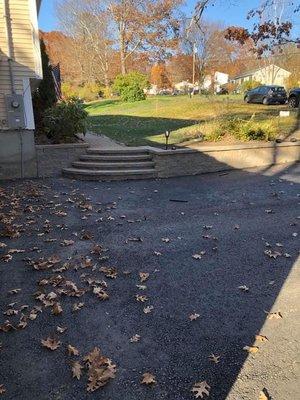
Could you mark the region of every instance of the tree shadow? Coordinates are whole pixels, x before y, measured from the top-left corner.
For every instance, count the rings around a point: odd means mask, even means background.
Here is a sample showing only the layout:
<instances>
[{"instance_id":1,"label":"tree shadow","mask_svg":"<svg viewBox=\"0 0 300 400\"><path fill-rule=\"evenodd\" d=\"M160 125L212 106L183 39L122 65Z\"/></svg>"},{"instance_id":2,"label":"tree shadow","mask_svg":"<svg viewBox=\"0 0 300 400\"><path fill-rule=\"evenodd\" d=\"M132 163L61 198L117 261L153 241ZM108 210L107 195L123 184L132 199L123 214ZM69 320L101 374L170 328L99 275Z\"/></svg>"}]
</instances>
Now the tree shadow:
<instances>
[{"instance_id":1,"label":"tree shadow","mask_svg":"<svg viewBox=\"0 0 300 400\"><path fill-rule=\"evenodd\" d=\"M112 114L105 115L89 116L89 129L94 132L103 134L108 136L114 140L124 143L129 146L133 146L148 145L158 147L162 147L165 145L156 141L155 137L162 135L167 131L171 132L170 140L172 144L172 135L183 135L177 143L173 144L180 146L180 142L186 142L186 136L188 133L188 140L192 141L198 139L203 140L203 131L201 128L208 124L216 122L219 119L214 116L209 116L205 118L195 119L183 119L139 116ZM250 119L253 114L250 109L248 113L242 112L238 112L222 115L222 121L230 118L245 119ZM278 116L278 109L272 107L268 114L271 117ZM183 128L191 128L191 133L186 132L175 132ZM256 117L258 121L262 117L258 114ZM99 103L94 103L97 108ZM113 104L117 100L112 100ZM284 135L287 137L291 133Z\"/></svg>"}]
</instances>

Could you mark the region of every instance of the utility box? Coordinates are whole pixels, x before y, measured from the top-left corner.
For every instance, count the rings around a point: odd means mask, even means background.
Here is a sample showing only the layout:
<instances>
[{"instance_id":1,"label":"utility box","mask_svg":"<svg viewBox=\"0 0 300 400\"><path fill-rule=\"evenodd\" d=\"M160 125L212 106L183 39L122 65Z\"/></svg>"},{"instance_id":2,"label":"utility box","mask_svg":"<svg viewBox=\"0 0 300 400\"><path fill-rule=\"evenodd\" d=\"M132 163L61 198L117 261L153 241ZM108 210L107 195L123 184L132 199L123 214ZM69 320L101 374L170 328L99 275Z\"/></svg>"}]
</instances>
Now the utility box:
<instances>
[{"instance_id":1,"label":"utility box","mask_svg":"<svg viewBox=\"0 0 300 400\"><path fill-rule=\"evenodd\" d=\"M7 114L7 119L8 127L11 129L24 129L25 127L25 119L24 104L24 100L22 95L14 94L10 95L6 95L5 97L5 101Z\"/></svg>"}]
</instances>

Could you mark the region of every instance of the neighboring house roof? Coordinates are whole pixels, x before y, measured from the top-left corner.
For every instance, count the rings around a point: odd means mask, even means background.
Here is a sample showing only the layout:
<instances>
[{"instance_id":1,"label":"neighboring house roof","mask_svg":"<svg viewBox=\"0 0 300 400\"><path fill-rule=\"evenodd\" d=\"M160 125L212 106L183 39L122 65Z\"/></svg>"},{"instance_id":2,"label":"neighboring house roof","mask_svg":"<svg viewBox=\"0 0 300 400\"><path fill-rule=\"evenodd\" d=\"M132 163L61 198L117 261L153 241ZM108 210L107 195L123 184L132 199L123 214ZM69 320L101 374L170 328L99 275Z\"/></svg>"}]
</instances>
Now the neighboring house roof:
<instances>
[{"instance_id":1,"label":"neighboring house roof","mask_svg":"<svg viewBox=\"0 0 300 400\"><path fill-rule=\"evenodd\" d=\"M279 69L283 70L287 72L290 72L286 70L285 69L278 66L274 64L272 64L264 67L263 67L252 70L247 71L234 77L233 76L233 81L234 80L247 77L250 76L252 76L259 71L263 70L269 67L275 67Z\"/></svg>"}]
</instances>

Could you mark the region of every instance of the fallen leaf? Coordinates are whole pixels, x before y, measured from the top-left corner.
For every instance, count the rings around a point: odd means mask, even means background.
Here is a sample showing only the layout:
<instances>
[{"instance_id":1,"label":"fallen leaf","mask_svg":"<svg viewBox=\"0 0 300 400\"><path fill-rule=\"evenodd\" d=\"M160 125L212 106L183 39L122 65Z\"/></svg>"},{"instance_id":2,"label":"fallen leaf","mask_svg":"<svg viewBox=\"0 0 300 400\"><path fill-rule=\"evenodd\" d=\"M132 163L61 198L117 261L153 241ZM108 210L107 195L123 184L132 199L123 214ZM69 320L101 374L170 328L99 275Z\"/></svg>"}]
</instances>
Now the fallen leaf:
<instances>
[{"instance_id":1,"label":"fallen leaf","mask_svg":"<svg viewBox=\"0 0 300 400\"><path fill-rule=\"evenodd\" d=\"M7 393L6 392L6 390L3 384L1 384L0 387L0 395Z\"/></svg>"},{"instance_id":2,"label":"fallen leaf","mask_svg":"<svg viewBox=\"0 0 300 400\"><path fill-rule=\"evenodd\" d=\"M203 382L198 382L194 384L193 388L191 390L194 394L195 392L195 397L198 398L200 397L201 399L204 398L204 394L205 395L209 396L211 387L209 385L206 381L201 381Z\"/></svg>"},{"instance_id":3,"label":"fallen leaf","mask_svg":"<svg viewBox=\"0 0 300 400\"><path fill-rule=\"evenodd\" d=\"M281 313L282 312L269 312L265 311L265 312L267 315L267 319L271 320L274 319L282 319L283 317Z\"/></svg>"},{"instance_id":4,"label":"fallen leaf","mask_svg":"<svg viewBox=\"0 0 300 400\"><path fill-rule=\"evenodd\" d=\"M143 282L145 282L148 278L150 274L145 272L139 272L140 281Z\"/></svg>"},{"instance_id":5,"label":"fallen leaf","mask_svg":"<svg viewBox=\"0 0 300 400\"><path fill-rule=\"evenodd\" d=\"M217 356L212 353L209 357L209 360L215 363L216 364L218 364L220 361L220 356Z\"/></svg>"},{"instance_id":6,"label":"fallen leaf","mask_svg":"<svg viewBox=\"0 0 300 400\"><path fill-rule=\"evenodd\" d=\"M140 295L138 294L136 295L135 296L136 300L139 302L144 302L148 301L148 297L144 295Z\"/></svg>"},{"instance_id":7,"label":"fallen leaf","mask_svg":"<svg viewBox=\"0 0 300 400\"><path fill-rule=\"evenodd\" d=\"M254 354L258 352L259 348L260 347L254 346L244 346L243 349L244 350L248 352L249 353Z\"/></svg>"},{"instance_id":8,"label":"fallen leaf","mask_svg":"<svg viewBox=\"0 0 300 400\"><path fill-rule=\"evenodd\" d=\"M269 339L265 336L261 335L256 335L255 338L257 341L263 342L267 342L268 340Z\"/></svg>"},{"instance_id":9,"label":"fallen leaf","mask_svg":"<svg viewBox=\"0 0 300 400\"><path fill-rule=\"evenodd\" d=\"M57 326L56 331L61 334L65 332L67 329L67 327L65 327Z\"/></svg>"},{"instance_id":10,"label":"fallen leaf","mask_svg":"<svg viewBox=\"0 0 300 400\"><path fill-rule=\"evenodd\" d=\"M271 400L271 397L268 392L266 388L264 388L259 394L259 399L257 400Z\"/></svg>"},{"instance_id":11,"label":"fallen leaf","mask_svg":"<svg viewBox=\"0 0 300 400\"><path fill-rule=\"evenodd\" d=\"M249 287L246 286L246 285L242 285L237 288L241 290L241 291L248 292L250 290Z\"/></svg>"},{"instance_id":12,"label":"fallen leaf","mask_svg":"<svg viewBox=\"0 0 300 400\"><path fill-rule=\"evenodd\" d=\"M62 313L63 311L63 310L60 303L58 303L58 302L54 304L52 310L52 314L54 315L58 315Z\"/></svg>"},{"instance_id":13,"label":"fallen leaf","mask_svg":"<svg viewBox=\"0 0 300 400\"><path fill-rule=\"evenodd\" d=\"M147 314L151 313L154 308L153 306L146 306L143 310L144 313Z\"/></svg>"},{"instance_id":14,"label":"fallen leaf","mask_svg":"<svg viewBox=\"0 0 300 400\"><path fill-rule=\"evenodd\" d=\"M63 245L64 247L73 245L75 242L72 240L63 240L61 243L62 247Z\"/></svg>"},{"instance_id":15,"label":"fallen leaf","mask_svg":"<svg viewBox=\"0 0 300 400\"><path fill-rule=\"evenodd\" d=\"M162 238L162 240L161 238L162 242L169 243L170 241L170 239L168 238Z\"/></svg>"},{"instance_id":16,"label":"fallen leaf","mask_svg":"<svg viewBox=\"0 0 300 400\"><path fill-rule=\"evenodd\" d=\"M141 336L137 334L133 335L130 339L130 342L133 343L138 342L140 340Z\"/></svg>"},{"instance_id":17,"label":"fallen leaf","mask_svg":"<svg viewBox=\"0 0 300 400\"><path fill-rule=\"evenodd\" d=\"M142 375L141 385L142 384L147 384L145 385L155 384L156 382L155 376L152 374L148 372L147 372Z\"/></svg>"},{"instance_id":18,"label":"fallen leaf","mask_svg":"<svg viewBox=\"0 0 300 400\"><path fill-rule=\"evenodd\" d=\"M72 309L74 310L72 311L77 311L84 307L84 303L80 302L81 303L74 303Z\"/></svg>"},{"instance_id":19,"label":"fallen leaf","mask_svg":"<svg viewBox=\"0 0 300 400\"><path fill-rule=\"evenodd\" d=\"M79 352L77 348L71 345L68 345L67 350L68 350L68 354L71 356L78 356L79 354Z\"/></svg>"},{"instance_id":20,"label":"fallen leaf","mask_svg":"<svg viewBox=\"0 0 300 400\"><path fill-rule=\"evenodd\" d=\"M78 378L76 379L80 380L82 372L83 366L82 368L81 364L77 361L72 364L72 368L73 378Z\"/></svg>"},{"instance_id":21,"label":"fallen leaf","mask_svg":"<svg viewBox=\"0 0 300 400\"><path fill-rule=\"evenodd\" d=\"M59 348L61 344L61 342L54 338L47 337L49 338L41 340L42 345L47 348L53 351Z\"/></svg>"},{"instance_id":22,"label":"fallen leaf","mask_svg":"<svg viewBox=\"0 0 300 400\"><path fill-rule=\"evenodd\" d=\"M13 289L8 292L10 294L16 294L20 292L22 290L18 288L19 289Z\"/></svg>"},{"instance_id":23,"label":"fallen leaf","mask_svg":"<svg viewBox=\"0 0 300 400\"><path fill-rule=\"evenodd\" d=\"M200 314L195 313L190 315L189 316L190 321L193 321L199 318L200 316Z\"/></svg>"}]
</instances>

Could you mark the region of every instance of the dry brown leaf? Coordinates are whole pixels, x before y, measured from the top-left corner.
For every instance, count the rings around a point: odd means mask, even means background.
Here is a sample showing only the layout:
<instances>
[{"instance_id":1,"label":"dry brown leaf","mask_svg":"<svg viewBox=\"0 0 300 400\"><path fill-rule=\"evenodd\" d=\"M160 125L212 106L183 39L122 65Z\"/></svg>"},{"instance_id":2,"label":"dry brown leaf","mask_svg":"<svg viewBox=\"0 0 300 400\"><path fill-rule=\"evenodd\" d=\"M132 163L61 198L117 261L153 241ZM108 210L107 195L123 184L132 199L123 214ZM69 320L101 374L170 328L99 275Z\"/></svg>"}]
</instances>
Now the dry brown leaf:
<instances>
[{"instance_id":1,"label":"dry brown leaf","mask_svg":"<svg viewBox=\"0 0 300 400\"><path fill-rule=\"evenodd\" d=\"M206 381L201 381L203 382L198 382L194 384L193 388L191 390L194 394L195 392L195 397L198 398L200 397L201 399L204 398L204 395L209 396L211 387L210 386Z\"/></svg>"},{"instance_id":2,"label":"dry brown leaf","mask_svg":"<svg viewBox=\"0 0 300 400\"><path fill-rule=\"evenodd\" d=\"M19 288L15 289L13 289L8 292L10 294L16 294L20 292L22 290Z\"/></svg>"},{"instance_id":3,"label":"dry brown leaf","mask_svg":"<svg viewBox=\"0 0 300 400\"><path fill-rule=\"evenodd\" d=\"M61 334L65 332L67 329L67 327L65 327L57 326L56 331Z\"/></svg>"},{"instance_id":4,"label":"dry brown leaf","mask_svg":"<svg viewBox=\"0 0 300 400\"><path fill-rule=\"evenodd\" d=\"M74 310L72 311L77 311L84 307L84 303L80 302L81 303L74 303L72 309Z\"/></svg>"},{"instance_id":5,"label":"dry brown leaf","mask_svg":"<svg viewBox=\"0 0 300 400\"><path fill-rule=\"evenodd\" d=\"M135 296L136 300L139 302L144 302L148 301L148 297L144 295L140 295L138 294L136 295Z\"/></svg>"},{"instance_id":6,"label":"dry brown leaf","mask_svg":"<svg viewBox=\"0 0 300 400\"><path fill-rule=\"evenodd\" d=\"M89 382L87 388L87 392L93 392L101 387L105 386L109 381L111 379L115 378L116 370L116 365L113 364L111 360L103 356L99 348L94 348L93 351L88 354L84 359L85 362L88 368L88 380Z\"/></svg>"},{"instance_id":7,"label":"dry brown leaf","mask_svg":"<svg viewBox=\"0 0 300 400\"><path fill-rule=\"evenodd\" d=\"M141 337L140 335L136 334L134 335L130 338L130 342L132 343L139 342Z\"/></svg>"},{"instance_id":8,"label":"dry brown leaf","mask_svg":"<svg viewBox=\"0 0 300 400\"><path fill-rule=\"evenodd\" d=\"M151 313L154 308L153 306L146 306L143 310L144 313L147 314Z\"/></svg>"},{"instance_id":9,"label":"dry brown leaf","mask_svg":"<svg viewBox=\"0 0 300 400\"><path fill-rule=\"evenodd\" d=\"M64 240L61 242L61 246L65 246L63 247L74 245L75 242L72 240L65 240L67 239Z\"/></svg>"},{"instance_id":10,"label":"dry brown leaf","mask_svg":"<svg viewBox=\"0 0 300 400\"><path fill-rule=\"evenodd\" d=\"M200 314L195 313L190 315L189 316L190 321L193 321L199 318L200 316Z\"/></svg>"},{"instance_id":11,"label":"dry brown leaf","mask_svg":"<svg viewBox=\"0 0 300 400\"><path fill-rule=\"evenodd\" d=\"M265 311L265 312L267 315L267 319L271 320L274 319L282 319L283 317L281 313L282 312L269 312Z\"/></svg>"},{"instance_id":12,"label":"dry brown leaf","mask_svg":"<svg viewBox=\"0 0 300 400\"><path fill-rule=\"evenodd\" d=\"M140 281L143 282L144 282L148 279L150 274L145 272L139 272Z\"/></svg>"},{"instance_id":13,"label":"dry brown leaf","mask_svg":"<svg viewBox=\"0 0 300 400\"><path fill-rule=\"evenodd\" d=\"M257 400L271 400L271 397L268 392L267 389L264 388L259 394L259 399Z\"/></svg>"},{"instance_id":14,"label":"dry brown leaf","mask_svg":"<svg viewBox=\"0 0 300 400\"><path fill-rule=\"evenodd\" d=\"M59 348L61 344L61 342L54 338L47 337L49 338L41 340L42 345L47 348L53 351Z\"/></svg>"},{"instance_id":15,"label":"dry brown leaf","mask_svg":"<svg viewBox=\"0 0 300 400\"><path fill-rule=\"evenodd\" d=\"M63 311L63 310L60 303L58 303L58 302L54 304L52 310L52 314L54 315L58 315L62 313Z\"/></svg>"},{"instance_id":16,"label":"dry brown leaf","mask_svg":"<svg viewBox=\"0 0 300 400\"><path fill-rule=\"evenodd\" d=\"M3 384L1 384L0 387L0 395L7 393L6 392L6 390Z\"/></svg>"},{"instance_id":17,"label":"dry brown leaf","mask_svg":"<svg viewBox=\"0 0 300 400\"><path fill-rule=\"evenodd\" d=\"M141 384L145 384L147 385L154 384L156 383L156 379L154 375L148 372L147 372L142 375L142 376Z\"/></svg>"},{"instance_id":18,"label":"dry brown leaf","mask_svg":"<svg viewBox=\"0 0 300 400\"><path fill-rule=\"evenodd\" d=\"M67 350L68 348L68 354L71 356L78 356L79 354L79 352L77 348L71 345L68 345Z\"/></svg>"},{"instance_id":19,"label":"dry brown leaf","mask_svg":"<svg viewBox=\"0 0 300 400\"><path fill-rule=\"evenodd\" d=\"M73 378L78 378L76 379L80 380L82 372L83 366L82 368L81 364L77 361L72 364L72 368Z\"/></svg>"},{"instance_id":20,"label":"dry brown leaf","mask_svg":"<svg viewBox=\"0 0 300 400\"><path fill-rule=\"evenodd\" d=\"M246 286L246 285L242 285L237 288L241 290L241 291L248 292L249 291L249 287Z\"/></svg>"},{"instance_id":21,"label":"dry brown leaf","mask_svg":"<svg viewBox=\"0 0 300 400\"><path fill-rule=\"evenodd\" d=\"M248 352L249 353L254 354L258 352L259 348L260 347L254 346L244 346L243 349L244 350Z\"/></svg>"},{"instance_id":22,"label":"dry brown leaf","mask_svg":"<svg viewBox=\"0 0 300 400\"><path fill-rule=\"evenodd\" d=\"M209 360L215 363L216 364L218 364L220 361L220 356L217 356L212 353L209 357Z\"/></svg>"},{"instance_id":23,"label":"dry brown leaf","mask_svg":"<svg viewBox=\"0 0 300 400\"><path fill-rule=\"evenodd\" d=\"M265 336L261 335L256 335L255 338L257 341L263 342L267 342L268 340L269 339Z\"/></svg>"}]
</instances>

